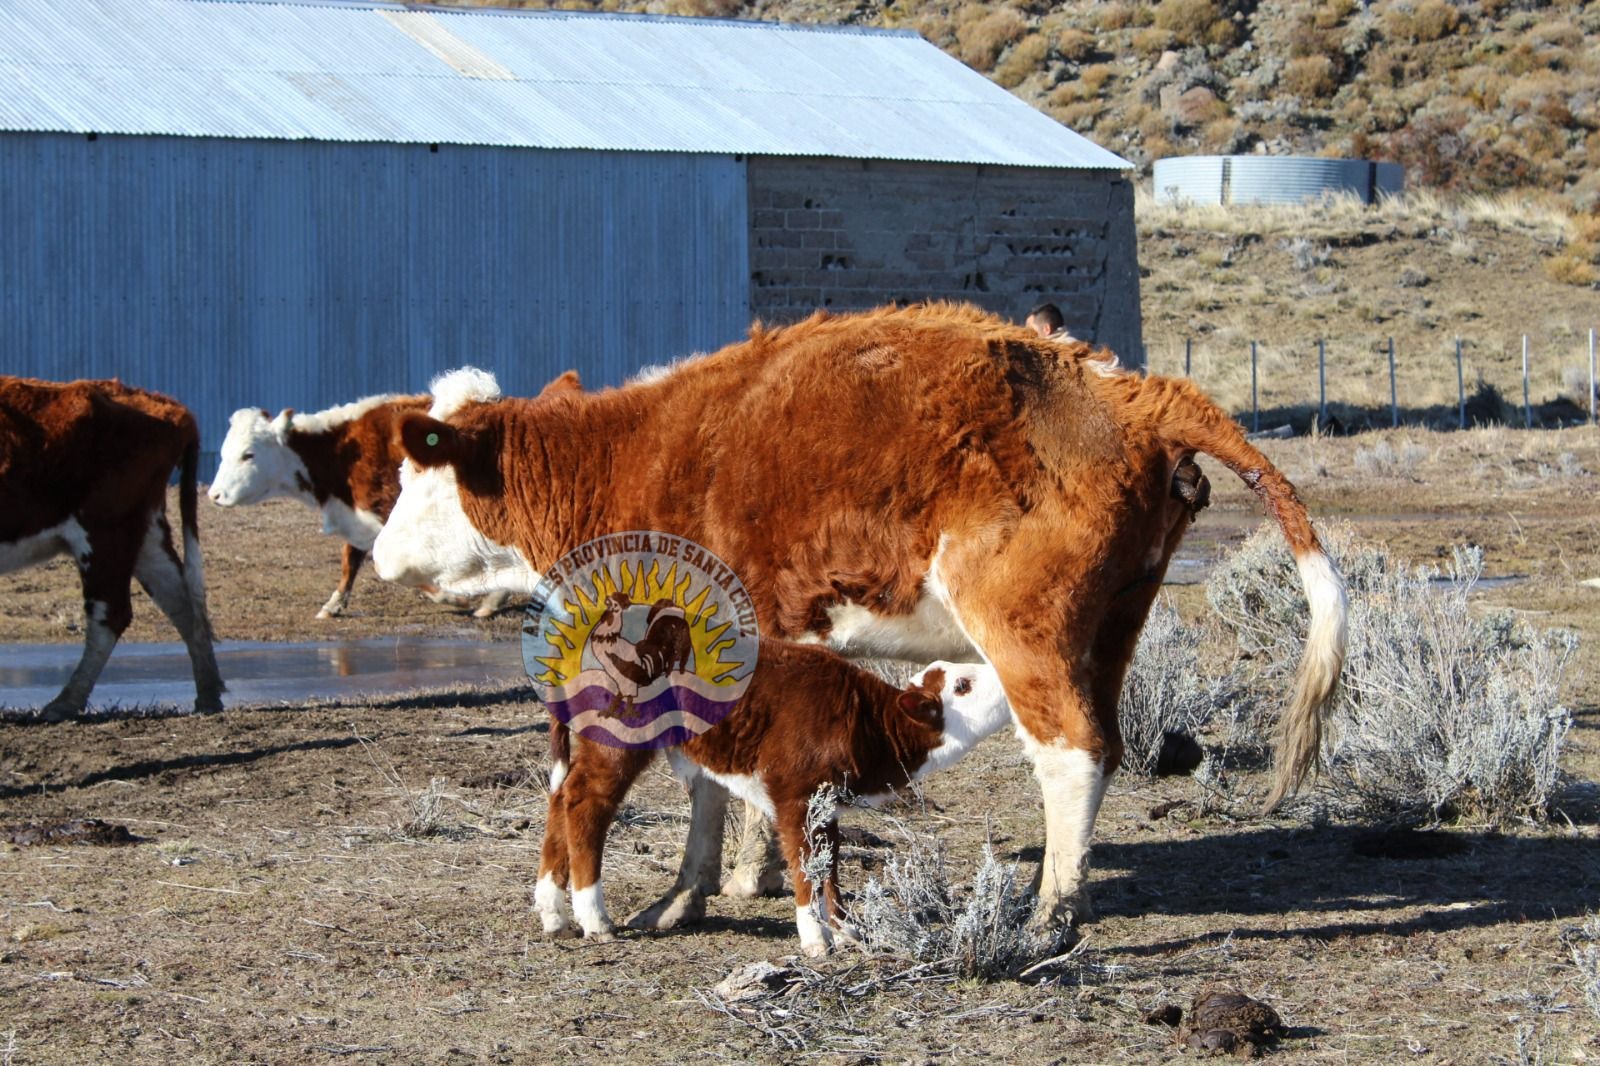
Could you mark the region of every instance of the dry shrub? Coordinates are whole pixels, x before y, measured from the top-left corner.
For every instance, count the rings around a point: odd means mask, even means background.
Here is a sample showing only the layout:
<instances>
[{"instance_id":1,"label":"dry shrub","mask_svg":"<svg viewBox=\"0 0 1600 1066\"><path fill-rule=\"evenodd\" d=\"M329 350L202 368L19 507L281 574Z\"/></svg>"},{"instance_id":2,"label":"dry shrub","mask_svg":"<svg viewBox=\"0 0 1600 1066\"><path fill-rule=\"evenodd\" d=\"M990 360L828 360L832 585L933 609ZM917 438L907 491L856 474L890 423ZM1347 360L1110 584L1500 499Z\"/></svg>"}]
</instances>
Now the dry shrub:
<instances>
[{"instance_id":1,"label":"dry shrub","mask_svg":"<svg viewBox=\"0 0 1600 1066\"><path fill-rule=\"evenodd\" d=\"M1016 10L1003 7L959 26L956 33L962 61L981 71L991 71L1004 48L1018 40L1027 30L1026 22Z\"/></svg>"},{"instance_id":2,"label":"dry shrub","mask_svg":"<svg viewBox=\"0 0 1600 1066\"><path fill-rule=\"evenodd\" d=\"M1543 267L1548 277L1559 283L1583 287L1593 286L1600 278L1600 273L1593 263L1570 252L1547 259Z\"/></svg>"},{"instance_id":3,"label":"dry shrub","mask_svg":"<svg viewBox=\"0 0 1600 1066\"><path fill-rule=\"evenodd\" d=\"M743 7L742 0L667 0L665 7L665 14L684 16L725 18L735 16Z\"/></svg>"},{"instance_id":4,"label":"dry shrub","mask_svg":"<svg viewBox=\"0 0 1600 1066\"><path fill-rule=\"evenodd\" d=\"M1325 55L1308 55L1288 61L1282 76L1282 84L1289 92L1308 100L1320 100L1332 94L1337 87L1334 62Z\"/></svg>"},{"instance_id":5,"label":"dry shrub","mask_svg":"<svg viewBox=\"0 0 1600 1066\"><path fill-rule=\"evenodd\" d=\"M1096 15L1096 23L1101 30L1111 32L1126 29L1147 20L1141 11L1142 5L1131 3L1110 3L1099 9Z\"/></svg>"},{"instance_id":6,"label":"dry shrub","mask_svg":"<svg viewBox=\"0 0 1600 1066\"><path fill-rule=\"evenodd\" d=\"M1461 16L1457 8L1445 0L1402 0L1388 8L1383 17L1385 31L1390 38L1415 43L1426 43L1436 41L1455 31L1460 24Z\"/></svg>"},{"instance_id":7,"label":"dry shrub","mask_svg":"<svg viewBox=\"0 0 1600 1066\"><path fill-rule=\"evenodd\" d=\"M1203 35L1203 43L1222 49L1231 48L1236 42L1240 31L1232 20L1225 18L1218 18L1209 25Z\"/></svg>"},{"instance_id":8,"label":"dry shrub","mask_svg":"<svg viewBox=\"0 0 1600 1066\"><path fill-rule=\"evenodd\" d=\"M1498 826L1518 820L1543 821L1560 779L1559 758L1572 718L1559 701L1560 680L1577 641L1565 631L1538 632L1504 611L1478 616L1468 602L1483 569L1480 549L1457 549L1447 571L1401 566L1345 528L1334 528L1323 542L1344 574L1349 592L1349 650L1329 739L1324 741L1324 790L1334 806L1347 812L1406 818L1476 818ZM1306 623L1306 607L1292 559L1275 528L1263 527L1217 569L1206 587L1208 602L1235 635L1242 653L1259 663L1262 676L1281 682L1298 654Z\"/></svg>"},{"instance_id":9,"label":"dry shrub","mask_svg":"<svg viewBox=\"0 0 1600 1066\"><path fill-rule=\"evenodd\" d=\"M1081 63L1091 58L1096 53L1096 39L1094 35L1083 30L1070 27L1060 31L1055 37L1055 50L1065 59L1071 62Z\"/></svg>"},{"instance_id":10,"label":"dry shrub","mask_svg":"<svg viewBox=\"0 0 1600 1066\"><path fill-rule=\"evenodd\" d=\"M1154 776L1165 735L1172 731L1197 736L1234 702L1238 688L1232 675L1208 680L1199 662L1200 632L1184 623L1169 602L1162 598L1151 609L1123 684L1118 713L1125 744L1124 769L1147 776Z\"/></svg>"},{"instance_id":11,"label":"dry shrub","mask_svg":"<svg viewBox=\"0 0 1600 1066\"><path fill-rule=\"evenodd\" d=\"M1244 147L1245 139L1243 126L1237 119L1222 117L1206 123L1201 132L1201 139L1208 149L1219 154L1232 154Z\"/></svg>"},{"instance_id":12,"label":"dry shrub","mask_svg":"<svg viewBox=\"0 0 1600 1066\"><path fill-rule=\"evenodd\" d=\"M1131 44L1135 52L1145 56L1155 56L1171 48L1175 42L1170 31L1152 27L1136 30L1132 37Z\"/></svg>"},{"instance_id":13,"label":"dry shrub","mask_svg":"<svg viewBox=\"0 0 1600 1066\"><path fill-rule=\"evenodd\" d=\"M1600 1023L1600 914L1588 914L1581 926L1562 930L1562 940L1567 946L1578 975L1578 982L1590 1014Z\"/></svg>"},{"instance_id":14,"label":"dry shrub","mask_svg":"<svg viewBox=\"0 0 1600 1066\"><path fill-rule=\"evenodd\" d=\"M1093 129L1104 110L1104 105L1097 100L1086 100L1049 108L1052 116L1070 128L1077 130Z\"/></svg>"},{"instance_id":15,"label":"dry shrub","mask_svg":"<svg viewBox=\"0 0 1600 1066\"><path fill-rule=\"evenodd\" d=\"M1100 94L1112 76L1113 70L1109 64L1093 64L1083 69L1079 76L1079 81L1084 87L1088 96L1096 96Z\"/></svg>"},{"instance_id":16,"label":"dry shrub","mask_svg":"<svg viewBox=\"0 0 1600 1066\"><path fill-rule=\"evenodd\" d=\"M1201 43L1212 24L1221 18L1221 13L1214 0L1161 0L1154 11L1154 25L1169 32L1179 42L1189 45Z\"/></svg>"},{"instance_id":17,"label":"dry shrub","mask_svg":"<svg viewBox=\"0 0 1600 1066\"><path fill-rule=\"evenodd\" d=\"M1036 932L1029 922L1033 904L1029 878L1013 864L999 862L986 841L983 858L970 883L957 883L942 843L936 837L915 831L899 821L890 821L895 846L878 877L870 878L854 900L849 916L865 952L909 959L967 980L1015 976L1054 948L1054 939Z\"/></svg>"},{"instance_id":18,"label":"dry shrub","mask_svg":"<svg viewBox=\"0 0 1600 1066\"><path fill-rule=\"evenodd\" d=\"M1313 24L1320 29L1330 29L1343 23L1358 7L1356 0L1326 0L1313 12Z\"/></svg>"},{"instance_id":19,"label":"dry shrub","mask_svg":"<svg viewBox=\"0 0 1600 1066\"><path fill-rule=\"evenodd\" d=\"M1003 87L1010 89L1019 85L1031 75L1041 69L1050 49L1048 40L1042 34L1034 33L1023 38L1012 47L994 70L993 79Z\"/></svg>"}]
</instances>

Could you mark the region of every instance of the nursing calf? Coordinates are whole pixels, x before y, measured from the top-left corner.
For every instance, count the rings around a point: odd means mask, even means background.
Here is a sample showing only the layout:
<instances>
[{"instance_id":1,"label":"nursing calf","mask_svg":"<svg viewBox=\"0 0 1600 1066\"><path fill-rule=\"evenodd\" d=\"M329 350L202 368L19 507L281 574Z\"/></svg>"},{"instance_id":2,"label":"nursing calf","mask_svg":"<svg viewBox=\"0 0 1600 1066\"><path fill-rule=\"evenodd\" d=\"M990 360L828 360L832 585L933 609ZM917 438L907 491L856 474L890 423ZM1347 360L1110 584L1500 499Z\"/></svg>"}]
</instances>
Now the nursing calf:
<instances>
[{"instance_id":1,"label":"nursing calf","mask_svg":"<svg viewBox=\"0 0 1600 1066\"><path fill-rule=\"evenodd\" d=\"M812 885L803 870L814 844L806 825L809 800L826 785L870 803L960 759L975 744L1012 720L994 671L982 666L934 663L901 690L819 647L762 641L757 667L741 702L721 723L666 753L675 775L687 783L706 776L755 806L774 822L794 886L797 924L803 949L812 956L826 952L842 919L834 861L824 886ZM585 937L607 939L614 929L604 904L600 872L605 836L632 783L657 753L612 747L572 735L563 724L553 723L552 791L535 900L546 932L558 935L568 928L562 909L563 890L570 888L574 913ZM821 834L837 855L837 823L831 816ZM811 903L820 889L827 923L819 921Z\"/></svg>"},{"instance_id":2,"label":"nursing calf","mask_svg":"<svg viewBox=\"0 0 1600 1066\"><path fill-rule=\"evenodd\" d=\"M0 376L0 573L32 566L64 553L72 556L80 572L86 617L84 654L63 689L41 712L46 720L59 720L81 712L109 656L132 619L131 582L135 577L184 639L195 675L197 712L219 711L224 687L216 665L206 604L196 511L199 440L195 419L184 406L164 396L111 381L80 381L64 384ZM184 546L180 560L166 513L166 489L174 469L180 469L179 504Z\"/></svg>"}]
</instances>

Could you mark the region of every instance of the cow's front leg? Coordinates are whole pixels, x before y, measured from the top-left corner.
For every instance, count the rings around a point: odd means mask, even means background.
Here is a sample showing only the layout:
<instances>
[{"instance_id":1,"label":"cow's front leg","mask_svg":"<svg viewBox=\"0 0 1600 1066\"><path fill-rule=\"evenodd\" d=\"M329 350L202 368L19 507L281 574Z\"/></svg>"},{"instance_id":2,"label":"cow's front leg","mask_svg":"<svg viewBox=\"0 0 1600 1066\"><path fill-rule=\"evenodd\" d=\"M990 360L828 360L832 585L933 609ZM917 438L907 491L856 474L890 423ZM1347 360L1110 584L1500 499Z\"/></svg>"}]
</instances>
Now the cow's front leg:
<instances>
[{"instance_id":1,"label":"cow's front leg","mask_svg":"<svg viewBox=\"0 0 1600 1066\"><path fill-rule=\"evenodd\" d=\"M630 928L664 930L698 923L705 915L705 898L717 892L720 880L725 818L728 794L722 786L703 776L696 775L690 779L688 787L691 801L690 826L677 879L672 889L660 899L631 917L627 923Z\"/></svg>"},{"instance_id":2,"label":"cow's front leg","mask_svg":"<svg viewBox=\"0 0 1600 1066\"><path fill-rule=\"evenodd\" d=\"M783 860L773 825L757 807L746 802L739 845L733 870L721 885L721 894L733 898L751 898L780 893L783 888Z\"/></svg>"}]
</instances>

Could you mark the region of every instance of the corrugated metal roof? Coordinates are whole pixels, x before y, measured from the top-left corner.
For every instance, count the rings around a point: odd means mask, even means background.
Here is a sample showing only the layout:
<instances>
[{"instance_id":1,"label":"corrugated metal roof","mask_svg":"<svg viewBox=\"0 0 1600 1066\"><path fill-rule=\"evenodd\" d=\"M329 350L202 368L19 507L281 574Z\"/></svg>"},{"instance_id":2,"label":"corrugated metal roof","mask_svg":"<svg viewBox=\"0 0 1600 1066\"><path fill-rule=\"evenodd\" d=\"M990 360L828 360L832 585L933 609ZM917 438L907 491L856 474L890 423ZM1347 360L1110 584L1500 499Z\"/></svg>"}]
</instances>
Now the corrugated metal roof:
<instances>
[{"instance_id":1,"label":"corrugated metal roof","mask_svg":"<svg viewBox=\"0 0 1600 1066\"><path fill-rule=\"evenodd\" d=\"M397 5L189 0L8 0L0 5L0 130L429 143L731 154L802 155L1122 170L1131 164L1053 121L911 32L627 15L407 9Z\"/></svg>"}]
</instances>

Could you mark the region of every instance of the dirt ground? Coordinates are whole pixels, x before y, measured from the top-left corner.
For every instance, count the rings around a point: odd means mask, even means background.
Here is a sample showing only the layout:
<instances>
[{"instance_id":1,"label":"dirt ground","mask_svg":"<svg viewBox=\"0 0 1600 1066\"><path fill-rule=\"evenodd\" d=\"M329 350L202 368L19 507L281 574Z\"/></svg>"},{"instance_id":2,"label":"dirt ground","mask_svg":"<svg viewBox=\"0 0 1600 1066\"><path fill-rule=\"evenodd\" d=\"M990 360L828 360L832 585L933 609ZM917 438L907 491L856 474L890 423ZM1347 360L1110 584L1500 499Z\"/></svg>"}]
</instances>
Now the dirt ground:
<instances>
[{"instance_id":1,"label":"dirt ground","mask_svg":"<svg viewBox=\"0 0 1600 1066\"><path fill-rule=\"evenodd\" d=\"M1098 823L1092 883L1099 915L1076 962L1015 981L953 983L846 951L819 963L810 991L723 1013L707 992L738 965L798 950L788 900L712 900L707 923L678 933L626 935L611 945L542 940L529 901L543 821L544 715L514 679L475 689L356 702L247 707L209 718L150 714L41 726L12 715L0 722L0 824L100 817L143 838L125 846L0 845L0 1062L563 1061L822 1061L1160 1063L1182 1057L1170 1030L1142 1021L1152 1008L1222 984L1264 999L1282 1014L1291 1035L1273 1055L1288 1062L1585 1063L1600 1057L1600 1021L1589 1013L1563 934L1600 905L1600 590L1580 583L1600 576L1600 432L1406 432L1267 444L1318 516L1342 516L1409 559L1436 561L1462 541L1484 546L1488 575L1519 579L1484 589L1479 598L1579 632L1584 642L1564 687L1577 719L1564 760L1571 779L1550 826L1495 833L1471 824L1448 827L1459 853L1413 860L1364 856L1370 826L1257 816L1211 803L1194 780L1117 778ZM517 615L480 622L364 576L349 619L312 619L337 577L337 547L298 504L225 511L202 505L212 611L221 637L283 640L414 632L512 639ZM1016 740L1001 736L928 785L924 804L891 814L942 839L958 869L972 869L987 838L1001 858L1036 863L1042 834L1037 788ZM647 774L611 836L604 879L614 916L630 913L669 885L682 847L687 802L660 768ZM75 575L62 564L0 578L0 641L79 640ZM1196 525L1188 553L1199 557L1241 539L1258 521L1247 492L1213 466L1215 505ZM897 833L885 814L846 812L845 823L869 831L844 852L847 889L879 870ZM140 600L130 640L171 639L149 604ZM1204 613L1200 585L1171 589L1190 617Z\"/></svg>"}]
</instances>

